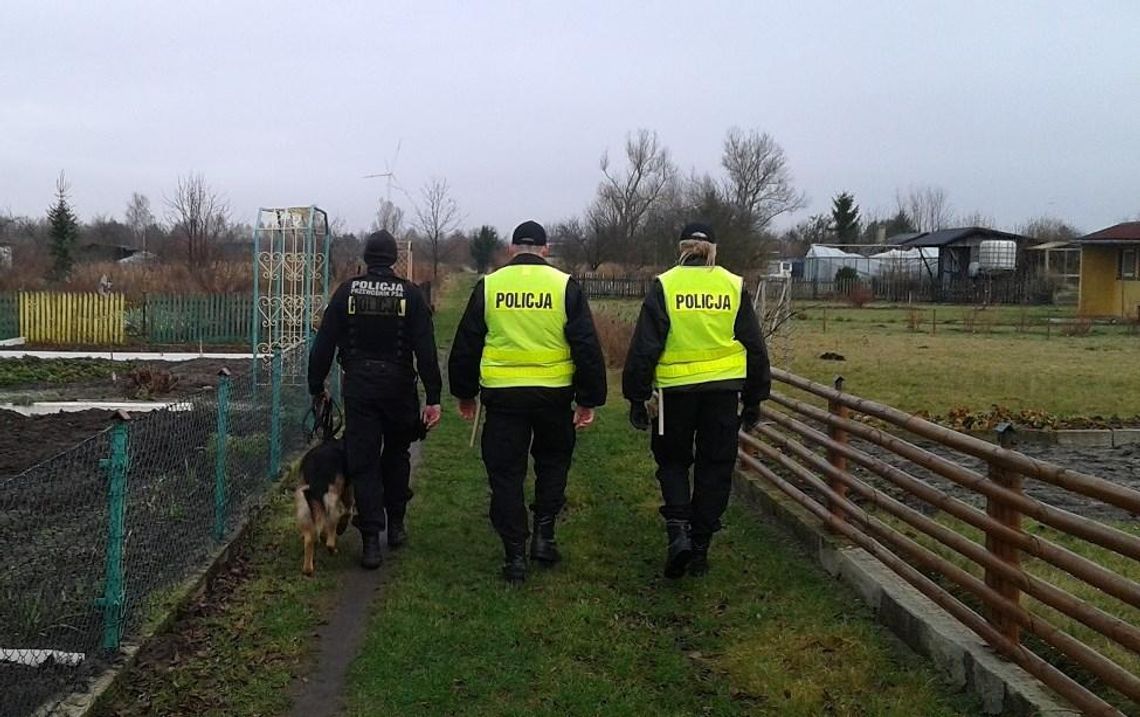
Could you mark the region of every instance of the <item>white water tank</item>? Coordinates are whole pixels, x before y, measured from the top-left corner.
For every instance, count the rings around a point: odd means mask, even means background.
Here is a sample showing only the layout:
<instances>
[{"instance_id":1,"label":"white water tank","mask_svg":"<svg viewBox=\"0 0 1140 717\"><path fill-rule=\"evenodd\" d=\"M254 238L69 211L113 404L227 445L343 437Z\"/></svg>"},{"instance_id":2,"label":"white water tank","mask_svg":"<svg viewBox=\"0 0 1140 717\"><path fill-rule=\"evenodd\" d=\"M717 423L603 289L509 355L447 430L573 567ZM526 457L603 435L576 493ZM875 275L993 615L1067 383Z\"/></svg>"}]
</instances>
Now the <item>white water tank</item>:
<instances>
[{"instance_id":1,"label":"white water tank","mask_svg":"<svg viewBox=\"0 0 1140 717\"><path fill-rule=\"evenodd\" d=\"M984 240L979 243L978 268L982 273L1004 272L1011 272L1016 269L1017 253L1017 242L1010 240Z\"/></svg>"}]
</instances>

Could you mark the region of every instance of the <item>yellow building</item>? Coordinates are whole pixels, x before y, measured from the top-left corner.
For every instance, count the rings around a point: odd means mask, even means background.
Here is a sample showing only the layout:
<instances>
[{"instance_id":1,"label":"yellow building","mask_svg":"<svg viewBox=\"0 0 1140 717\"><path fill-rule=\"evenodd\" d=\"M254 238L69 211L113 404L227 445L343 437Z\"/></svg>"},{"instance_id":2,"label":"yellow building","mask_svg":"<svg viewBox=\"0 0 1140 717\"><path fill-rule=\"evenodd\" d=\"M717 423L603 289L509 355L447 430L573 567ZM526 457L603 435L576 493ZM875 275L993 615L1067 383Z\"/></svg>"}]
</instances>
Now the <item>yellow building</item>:
<instances>
[{"instance_id":1,"label":"yellow building","mask_svg":"<svg viewBox=\"0 0 1140 717\"><path fill-rule=\"evenodd\" d=\"M1081 252L1079 315L1087 317L1121 317L1140 319L1140 222L1129 222L1115 225L1082 237L1078 241Z\"/></svg>"}]
</instances>

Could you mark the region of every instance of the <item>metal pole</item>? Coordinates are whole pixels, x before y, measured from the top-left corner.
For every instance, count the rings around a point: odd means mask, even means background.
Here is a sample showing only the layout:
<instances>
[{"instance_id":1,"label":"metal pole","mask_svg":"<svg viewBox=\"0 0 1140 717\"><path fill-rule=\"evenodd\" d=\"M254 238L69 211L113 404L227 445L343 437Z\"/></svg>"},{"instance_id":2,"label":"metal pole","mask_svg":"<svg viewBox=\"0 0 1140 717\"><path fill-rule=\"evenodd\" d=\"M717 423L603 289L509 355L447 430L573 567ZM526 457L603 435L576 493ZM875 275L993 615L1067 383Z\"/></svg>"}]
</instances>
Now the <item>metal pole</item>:
<instances>
[{"instance_id":1,"label":"metal pole","mask_svg":"<svg viewBox=\"0 0 1140 717\"><path fill-rule=\"evenodd\" d=\"M302 331L301 336L307 347L309 343L313 311L313 295L315 276L315 250L314 207L309 207L306 226L302 243L303 260L299 263L303 268L304 273L301 284L302 300Z\"/></svg>"},{"instance_id":2,"label":"metal pole","mask_svg":"<svg viewBox=\"0 0 1140 717\"><path fill-rule=\"evenodd\" d=\"M257 219L253 230L252 243L253 280L252 287L251 334L251 352L253 356L252 362L254 390L256 390L257 376L257 359L259 339L260 318L259 313L259 299L261 274L260 267L260 242L261 214L263 210L259 207Z\"/></svg>"},{"instance_id":3,"label":"metal pole","mask_svg":"<svg viewBox=\"0 0 1140 717\"><path fill-rule=\"evenodd\" d=\"M283 367L282 350L276 346L273 351L271 378L271 410L269 472L269 476L273 481L279 477L281 460L281 391Z\"/></svg>"},{"instance_id":4,"label":"metal pole","mask_svg":"<svg viewBox=\"0 0 1140 717\"><path fill-rule=\"evenodd\" d=\"M123 630L123 609L125 600L124 559L126 496L126 485L129 461L128 452L128 426L129 416L123 412L119 412L110 434L110 457L100 460L100 465L108 471L108 525L105 569L104 596L96 601L98 606L103 608L104 623L102 648L112 652L119 648Z\"/></svg>"},{"instance_id":5,"label":"metal pole","mask_svg":"<svg viewBox=\"0 0 1140 717\"><path fill-rule=\"evenodd\" d=\"M219 373L219 382L217 392L217 415L214 500L214 539L220 541L224 536L227 511L226 488L228 445L228 432L229 404L232 381L230 371L224 367Z\"/></svg>"}]
</instances>

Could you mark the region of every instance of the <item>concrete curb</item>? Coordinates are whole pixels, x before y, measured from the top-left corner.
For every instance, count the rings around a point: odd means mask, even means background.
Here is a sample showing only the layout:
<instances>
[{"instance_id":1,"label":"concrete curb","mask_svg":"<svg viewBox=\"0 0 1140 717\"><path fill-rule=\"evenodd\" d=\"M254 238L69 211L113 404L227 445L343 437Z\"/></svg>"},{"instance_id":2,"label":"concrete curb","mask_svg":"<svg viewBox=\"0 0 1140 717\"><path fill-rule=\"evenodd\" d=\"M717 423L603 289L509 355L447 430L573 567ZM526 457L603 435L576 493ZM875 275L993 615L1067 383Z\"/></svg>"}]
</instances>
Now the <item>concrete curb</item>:
<instances>
[{"instance_id":1,"label":"concrete curb","mask_svg":"<svg viewBox=\"0 0 1140 717\"><path fill-rule=\"evenodd\" d=\"M1013 435L1013 441L1015 445L1019 443L1033 445L1052 445L1073 448L1119 448L1129 446L1140 446L1140 428L1096 429L1061 429L1057 430L1022 428L1018 427ZM993 441L993 431L968 431L969 434L987 441Z\"/></svg>"},{"instance_id":2,"label":"concrete curb","mask_svg":"<svg viewBox=\"0 0 1140 717\"><path fill-rule=\"evenodd\" d=\"M205 352L161 352L133 351L126 349L116 351L82 350L24 350L6 349L0 351L0 359L38 358L43 359L98 359L118 361L133 361L140 360L180 362L201 359L228 360L250 360L254 358L253 353ZM259 354L258 358L266 358L268 354ZM17 346L23 344L11 344Z\"/></svg>"},{"instance_id":3,"label":"concrete curb","mask_svg":"<svg viewBox=\"0 0 1140 717\"><path fill-rule=\"evenodd\" d=\"M1020 717L1048 717L1077 716L1080 712L1068 706L1041 683L1018 666L1003 659L980 638L864 550L844 543L828 533L815 518L754 477L738 471L733 478L736 494L755 510L772 519L796 538L829 574L850 586L874 611L877 619L917 653L927 658L959 689L967 689L980 697L986 714Z\"/></svg>"},{"instance_id":4,"label":"concrete curb","mask_svg":"<svg viewBox=\"0 0 1140 717\"><path fill-rule=\"evenodd\" d=\"M169 630L183 609L206 590L215 576L228 565L238 547L248 538L250 530L269 504L270 492L266 492L254 504L241 523L231 532L226 541L211 556L207 563L188 577L174 591L167 612L148 629L144 629L137 641L122 644L119 658L105 671L91 680L86 687L35 711L32 717L86 717L92 714L122 677L136 664L140 651L151 639ZM279 489L284 479L295 471L301 460L300 455L284 469L281 478L273 484Z\"/></svg>"}]
</instances>

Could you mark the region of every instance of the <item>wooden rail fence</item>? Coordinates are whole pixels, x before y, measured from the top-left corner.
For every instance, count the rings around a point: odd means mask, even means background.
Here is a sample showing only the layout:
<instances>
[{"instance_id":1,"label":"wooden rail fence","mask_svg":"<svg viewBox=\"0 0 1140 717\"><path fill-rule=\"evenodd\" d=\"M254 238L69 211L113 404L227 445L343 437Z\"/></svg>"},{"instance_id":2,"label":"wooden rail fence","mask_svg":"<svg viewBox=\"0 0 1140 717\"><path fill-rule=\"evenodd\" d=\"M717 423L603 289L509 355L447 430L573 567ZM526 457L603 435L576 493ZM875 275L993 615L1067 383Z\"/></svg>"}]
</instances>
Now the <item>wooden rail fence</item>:
<instances>
[{"instance_id":1,"label":"wooden rail fence","mask_svg":"<svg viewBox=\"0 0 1140 717\"><path fill-rule=\"evenodd\" d=\"M774 391L754 435L741 432L740 462L855 545L862 547L1002 653L1088 715L1120 715L1120 710L1106 699L1104 687L1140 704L1140 677L1065 630L1076 622L1135 655L1140 654L1140 628L1038 577L1021 565L1021 555L1037 558L1133 608L1140 608L1140 584L1046 537L1026 532L1021 524L1025 515L1059 532L1140 562L1140 539L1106 523L1066 511L1025 495L1023 481L1039 481L1136 515L1140 512L1140 493L1098 477L1034 459L1008 449L1008 431L1002 431L996 445L844 391L841 379L831 388L773 368L774 381L804 398ZM983 545L856 476L850 463L908 495L985 533ZM986 462L988 473L979 473L875 426L876 422ZM985 502L985 511L909 473L911 463L977 494ZM977 568L984 580L893 527L883 516L906 524L909 534L949 548ZM905 460L901 468L851 444L854 437ZM1021 604L1025 593L1064 620L1061 627ZM984 605L981 614L967 603ZM1024 632L1036 639L1023 642Z\"/></svg>"}]
</instances>

